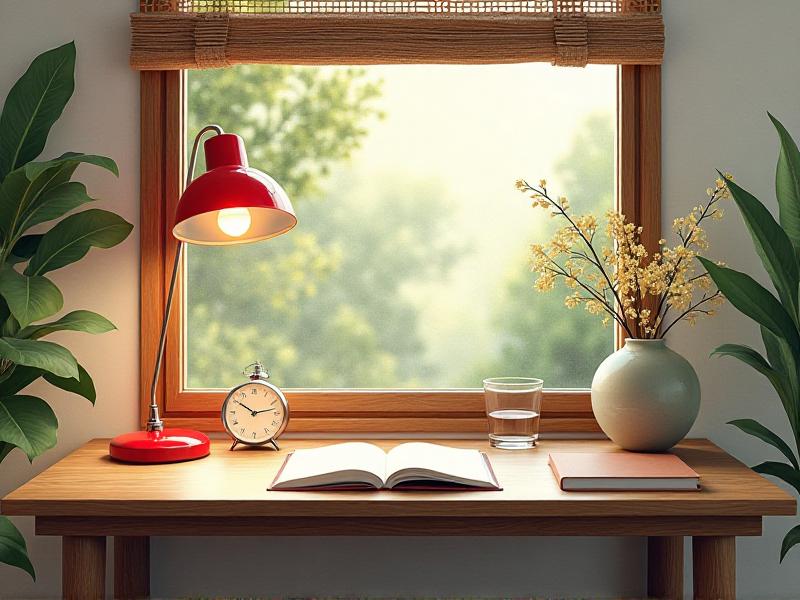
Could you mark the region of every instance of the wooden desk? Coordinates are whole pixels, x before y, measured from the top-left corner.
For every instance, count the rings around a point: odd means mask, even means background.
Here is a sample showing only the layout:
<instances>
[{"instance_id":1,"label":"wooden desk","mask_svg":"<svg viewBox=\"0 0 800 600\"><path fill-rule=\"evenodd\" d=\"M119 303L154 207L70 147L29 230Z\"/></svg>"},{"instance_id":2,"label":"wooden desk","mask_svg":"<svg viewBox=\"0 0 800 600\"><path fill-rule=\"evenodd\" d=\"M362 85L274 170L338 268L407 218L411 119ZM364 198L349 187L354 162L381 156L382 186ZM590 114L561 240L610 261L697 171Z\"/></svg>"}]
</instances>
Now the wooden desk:
<instances>
[{"instance_id":1,"label":"wooden desk","mask_svg":"<svg viewBox=\"0 0 800 600\"><path fill-rule=\"evenodd\" d=\"M112 462L107 455L107 440L93 440L7 496L0 506L4 515L35 515L37 535L62 535L63 593L66 598L100 598L104 591L106 536L114 536L114 597L127 598L149 595L149 536L323 535L616 536L648 536L648 592L651 597L681 598L683 587L683 536L693 536L695 598L735 598L735 535L760 535L763 515L795 515L795 498L757 474L706 440L684 441L675 451L701 475L702 492L560 492L546 462L549 451L620 451L605 440L544 440L536 450L513 452L490 449L485 442L461 440L439 442L450 445L479 448L489 453L503 492L269 492L265 491L289 450L332 443L328 440L284 440L281 453L263 449L228 450L228 441L214 440L211 457L194 462L166 465L128 465ZM382 440L375 443L388 449L399 442Z\"/></svg>"}]
</instances>

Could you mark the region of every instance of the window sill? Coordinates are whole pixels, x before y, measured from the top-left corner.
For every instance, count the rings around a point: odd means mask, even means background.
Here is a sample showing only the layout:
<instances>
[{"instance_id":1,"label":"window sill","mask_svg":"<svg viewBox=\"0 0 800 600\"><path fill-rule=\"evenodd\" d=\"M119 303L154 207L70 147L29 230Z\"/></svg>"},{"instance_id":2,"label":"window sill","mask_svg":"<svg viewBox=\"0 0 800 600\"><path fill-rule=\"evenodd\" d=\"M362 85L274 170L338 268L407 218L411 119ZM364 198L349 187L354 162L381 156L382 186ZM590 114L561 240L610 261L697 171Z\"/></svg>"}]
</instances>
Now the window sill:
<instances>
[{"instance_id":1,"label":"window sill","mask_svg":"<svg viewBox=\"0 0 800 600\"><path fill-rule=\"evenodd\" d=\"M287 390L286 395L292 412L287 433L484 433L487 427L481 390L426 391L328 390ZM600 431L591 409L590 394L588 390L545 391L542 408L541 431L547 433L588 433ZM168 399L162 411L170 426L194 428L209 432L224 431L218 414L226 392L216 391L181 392Z\"/></svg>"}]
</instances>

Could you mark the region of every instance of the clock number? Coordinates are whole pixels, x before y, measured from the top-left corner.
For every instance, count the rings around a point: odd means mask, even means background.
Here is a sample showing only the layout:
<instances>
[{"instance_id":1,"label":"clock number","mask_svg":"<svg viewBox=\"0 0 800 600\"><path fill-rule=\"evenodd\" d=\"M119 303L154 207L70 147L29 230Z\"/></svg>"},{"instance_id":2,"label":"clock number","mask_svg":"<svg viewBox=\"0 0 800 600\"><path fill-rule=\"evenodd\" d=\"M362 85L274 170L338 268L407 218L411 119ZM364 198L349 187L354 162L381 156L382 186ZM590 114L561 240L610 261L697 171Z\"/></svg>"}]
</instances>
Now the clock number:
<instances>
[{"instance_id":1,"label":"clock number","mask_svg":"<svg viewBox=\"0 0 800 600\"><path fill-rule=\"evenodd\" d=\"M252 438L255 439L256 437L256 433L254 430L252 433Z\"/></svg>"},{"instance_id":2,"label":"clock number","mask_svg":"<svg viewBox=\"0 0 800 600\"><path fill-rule=\"evenodd\" d=\"M238 425L238 420L234 420L233 423L234 427L236 425Z\"/></svg>"},{"instance_id":3,"label":"clock number","mask_svg":"<svg viewBox=\"0 0 800 600\"><path fill-rule=\"evenodd\" d=\"M276 411L278 410L274 411L273 415L276 416L280 416L280 411Z\"/></svg>"},{"instance_id":4,"label":"clock number","mask_svg":"<svg viewBox=\"0 0 800 600\"><path fill-rule=\"evenodd\" d=\"M241 433L243 436L245 429L243 426L240 431L240 435Z\"/></svg>"},{"instance_id":5,"label":"clock number","mask_svg":"<svg viewBox=\"0 0 800 600\"><path fill-rule=\"evenodd\" d=\"M251 395L255 395L257 394L257 390L254 386L252 389L251 387Z\"/></svg>"},{"instance_id":6,"label":"clock number","mask_svg":"<svg viewBox=\"0 0 800 600\"><path fill-rule=\"evenodd\" d=\"M278 424L278 422L274 420L273 420L272 424L273 426L277 426Z\"/></svg>"}]
</instances>

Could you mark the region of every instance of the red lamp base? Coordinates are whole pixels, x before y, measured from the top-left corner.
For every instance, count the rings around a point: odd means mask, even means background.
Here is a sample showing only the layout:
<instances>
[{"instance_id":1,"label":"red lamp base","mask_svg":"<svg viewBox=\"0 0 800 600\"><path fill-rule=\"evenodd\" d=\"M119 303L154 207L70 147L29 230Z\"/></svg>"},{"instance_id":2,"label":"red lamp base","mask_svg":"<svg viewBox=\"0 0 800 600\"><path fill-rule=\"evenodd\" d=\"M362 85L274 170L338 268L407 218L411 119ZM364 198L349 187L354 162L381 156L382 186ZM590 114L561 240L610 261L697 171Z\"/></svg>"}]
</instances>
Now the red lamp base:
<instances>
[{"instance_id":1,"label":"red lamp base","mask_svg":"<svg viewBox=\"0 0 800 600\"><path fill-rule=\"evenodd\" d=\"M109 453L112 458L125 462L150 464L180 462L202 458L210 454L210 441L207 435L200 432L187 429L173 428L166 428L161 431L139 431L120 435L112 439L109 445Z\"/></svg>"}]
</instances>

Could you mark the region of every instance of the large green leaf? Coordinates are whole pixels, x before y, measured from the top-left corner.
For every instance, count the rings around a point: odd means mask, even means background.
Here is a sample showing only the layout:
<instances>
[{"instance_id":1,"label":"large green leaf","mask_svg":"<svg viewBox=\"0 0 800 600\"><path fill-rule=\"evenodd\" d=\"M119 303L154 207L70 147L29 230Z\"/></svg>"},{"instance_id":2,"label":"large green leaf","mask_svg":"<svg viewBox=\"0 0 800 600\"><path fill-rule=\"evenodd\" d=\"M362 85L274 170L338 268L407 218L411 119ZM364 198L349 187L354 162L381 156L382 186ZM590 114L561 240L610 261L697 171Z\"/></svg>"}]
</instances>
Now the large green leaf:
<instances>
[{"instance_id":1,"label":"large green leaf","mask_svg":"<svg viewBox=\"0 0 800 600\"><path fill-rule=\"evenodd\" d=\"M0 138L0 180L14 169L36 158L44 148L50 129L62 113L74 90L75 44L71 42L39 55L9 91L0 119L0 131L4 132Z\"/></svg>"},{"instance_id":2,"label":"large green leaf","mask_svg":"<svg viewBox=\"0 0 800 600\"><path fill-rule=\"evenodd\" d=\"M77 182L67 182L45 190L31 205L26 213L21 216L15 232L19 234L40 223L59 218L78 207L93 200L88 194L84 184Z\"/></svg>"},{"instance_id":3,"label":"large green leaf","mask_svg":"<svg viewBox=\"0 0 800 600\"><path fill-rule=\"evenodd\" d=\"M66 217L45 234L24 273L28 275L40 275L65 266L82 258L88 251L90 247L108 248L120 243L127 237L132 229L132 225L114 213L98 209L91 209Z\"/></svg>"},{"instance_id":4,"label":"large green leaf","mask_svg":"<svg viewBox=\"0 0 800 600\"><path fill-rule=\"evenodd\" d=\"M19 448L27 455L30 461L55 445L57 440L56 435L58 422L54 412L44 400L33 396L21 395L0 397L0 441L10 443Z\"/></svg>"},{"instance_id":5,"label":"large green leaf","mask_svg":"<svg viewBox=\"0 0 800 600\"><path fill-rule=\"evenodd\" d=\"M9 312L7 317L0 327L0 337L16 337L19 330L19 325L15 318L11 316ZM2 305L7 309L6 301L0 295L0 301L2 301Z\"/></svg>"},{"instance_id":6,"label":"large green leaf","mask_svg":"<svg viewBox=\"0 0 800 600\"><path fill-rule=\"evenodd\" d=\"M755 350L746 346L735 344L725 344L718 347L713 351L711 355L728 356L736 358L753 368L768 379L777 393L791 422L795 413L795 399L792 389L792 381L782 369L775 368L768 362ZM768 335L772 334L762 328ZM782 343L786 343L778 340L778 344ZM774 341L778 339L773 336Z\"/></svg>"},{"instance_id":7,"label":"large green leaf","mask_svg":"<svg viewBox=\"0 0 800 600\"><path fill-rule=\"evenodd\" d=\"M41 195L51 188L65 183L60 179L58 169L54 169L45 173L33 180L27 179L23 167L8 174L0 186L0 228L7 239L15 239L19 233L17 229L22 215L29 210L30 206L36 204Z\"/></svg>"},{"instance_id":8,"label":"large green leaf","mask_svg":"<svg viewBox=\"0 0 800 600\"><path fill-rule=\"evenodd\" d=\"M94 404L96 400L96 391L92 379L86 370L79 364L78 369L79 375L78 379L54 376L52 373L44 373L44 379L56 387L83 397Z\"/></svg>"},{"instance_id":9,"label":"large green leaf","mask_svg":"<svg viewBox=\"0 0 800 600\"><path fill-rule=\"evenodd\" d=\"M782 562L786 555L792 547L800 543L800 524L791 529L784 538L782 543L780 555L780 562Z\"/></svg>"},{"instance_id":10,"label":"large green leaf","mask_svg":"<svg viewBox=\"0 0 800 600\"><path fill-rule=\"evenodd\" d=\"M788 464L772 461L767 461L755 466L751 468L758 473L774 476L781 479L793 487L800 494L800 471Z\"/></svg>"},{"instance_id":11,"label":"large green leaf","mask_svg":"<svg viewBox=\"0 0 800 600\"><path fill-rule=\"evenodd\" d=\"M714 262L702 257L698 257L707 272L722 293L738 310L764 327L777 336L786 339L793 350L800 350L800 340L797 329L793 320L775 296L748 275L744 273L725 267L718 266Z\"/></svg>"},{"instance_id":12,"label":"large green leaf","mask_svg":"<svg viewBox=\"0 0 800 600\"><path fill-rule=\"evenodd\" d=\"M31 216L36 217L40 210L49 206L50 202L59 198L46 197L52 190L68 183L77 167L82 163L90 163L107 169L113 173L118 174L117 166L112 159L101 156L69 152L51 161L30 163L9 173L0 186L0 227L7 237L13 239L34 223L29 222ZM67 198L66 202L75 203L74 198ZM46 219L38 217L39 222L55 217L50 216ZM80 200L86 201L87 197Z\"/></svg>"},{"instance_id":13,"label":"large green leaf","mask_svg":"<svg viewBox=\"0 0 800 600\"><path fill-rule=\"evenodd\" d=\"M781 398L790 421L797 416L798 405L796 399L799 391L796 357L786 340L775 335L761 325L760 329L769 362L775 370L781 373L787 380L789 387L786 396Z\"/></svg>"},{"instance_id":14,"label":"large green leaf","mask_svg":"<svg viewBox=\"0 0 800 600\"><path fill-rule=\"evenodd\" d=\"M15 365L9 376L4 379L0 384L0 397L14 395L21 391L45 373L42 370L37 368L20 365Z\"/></svg>"},{"instance_id":15,"label":"large green leaf","mask_svg":"<svg viewBox=\"0 0 800 600\"><path fill-rule=\"evenodd\" d=\"M0 462L4 461L3 460L15 447L14 445L4 442L0 442Z\"/></svg>"},{"instance_id":16,"label":"large green leaf","mask_svg":"<svg viewBox=\"0 0 800 600\"><path fill-rule=\"evenodd\" d=\"M733 425L742 431L759 439L772 446L778 450L791 462L795 469L800 469L800 466L796 457L788 444L776 434L760 423L752 419L739 419L728 422L729 425Z\"/></svg>"},{"instance_id":17,"label":"large green leaf","mask_svg":"<svg viewBox=\"0 0 800 600\"><path fill-rule=\"evenodd\" d=\"M96 399L96 392L92 378L79 363L78 368L79 379L59 377L37 368L16 365L10 376L0 383L0 396L4 396L16 394L41 377L54 386L69 392L82 396L93 404Z\"/></svg>"},{"instance_id":18,"label":"large green leaf","mask_svg":"<svg viewBox=\"0 0 800 600\"><path fill-rule=\"evenodd\" d=\"M10 266L0 270L0 293L6 301L11 313L23 328L33 322L50 316L58 312L63 306L63 297L59 289L48 279L42 276L28 276L21 274Z\"/></svg>"},{"instance_id":19,"label":"large green leaf","mask_svg":"<svg viewBox=\"0 0 800 600\"><path fill-rule=\"evenodd\" d=\"M109 320L95 312L84 310L79 310L68 313L55 322L31 325L22 329L18 334L18 337L23 338L38 339L51 333L64 330L75 331L93 334L101 334L116 329L116 328Z\"/></svg>"},{"instance_id":20,"label":"large green leaf","mask_svg":"<svg viewBox=\"0 0 800 600\"><path fill-rule=\"evenodd\" d=\"M20 237L14 245L7 261L10 264L15 264L29 260L35 253L44 234L33 234Z\"/></svg>"},{"instance_id":21,"label":"large green leaf","mask_svg":"<svg viewBox=\"0 0 800 600\"><path fill-rule=\"evenodd\" d=\"M0 358L4 358L17 365L29 366L39 368L60 377L78 378L79 374L76 360L67 349L55 343L38 340L18 339L3 336L0 340Z\"/></svg>"},{"instance_id":22,"label":"large green leaf","mask_svg":"<svg viewBox=\"0 0 800 600\"><path fill-rule=\"evenodd\" d=\"M119 175L118 168L114 160L106 156L71 152L67 152L56 158L48 161L32 162L25 165L25 174L31 181L40 176L42 172L57 168L61 170L66 169L71 169L70 175L80 163L85 163L94 165L105 169L117 176Z\"/></svg>"},{"instance_id":23,"label":"large green leaf","mask_svg":"<svg viewBox=\"0 0 800 600\"><path fill-rule=\"evenodd\" d=\"M768 114L780 137L781 147L776 172L776 192L779 208L779 220L795 248L800 252L800 151L791 136L782 124L772 115Z\"/></svg>"},{"instance_id":24,"label":"large green leaf","mask_svg":"<svg viewBox=\"0 0 800 600\"><path fill-rule=\"evenodd\" d=\"M727 186L740 211L753 240L754 246L782 301L788 312L797 324L798 312L798 283L800 279L795 249L790 239L766 207L755 197L729 179Z\"/></svg>"},{"instance_id":25,"label":"large green leaf","mask_svg":"<svg viewBox=\"0 0 800 600\"><path fill-rule=\"evenodd\" d=\"M25 570L35 581L35 571L27 554L27 549L25 541L22 535L8 518L4 516L0 516L0 562Z\"/></svg>"}]
</instances>

